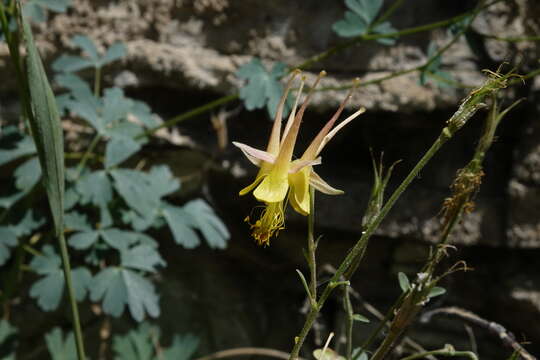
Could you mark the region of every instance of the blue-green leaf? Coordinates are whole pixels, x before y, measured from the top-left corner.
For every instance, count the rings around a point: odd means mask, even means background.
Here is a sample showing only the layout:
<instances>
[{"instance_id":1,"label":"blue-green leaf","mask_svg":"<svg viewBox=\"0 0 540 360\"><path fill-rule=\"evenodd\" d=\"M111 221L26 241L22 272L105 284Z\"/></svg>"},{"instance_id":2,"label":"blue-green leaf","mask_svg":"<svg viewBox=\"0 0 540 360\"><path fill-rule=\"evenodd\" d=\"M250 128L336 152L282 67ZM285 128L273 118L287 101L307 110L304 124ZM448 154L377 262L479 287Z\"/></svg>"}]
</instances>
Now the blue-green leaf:
<instances>
[{"instance_id":1,"label":"blue-green leaf","mask_svg":"<svg viewBox=\"0 0 540 360\"><path fill-rule=\"evenodd\" d=\"M152 191L156 193L160 198L167 195L171 194L176 191L180 189L180 183L179 179L175 178L170 169L167 165L158 165L152 167L149 172L147 176Z\"/></svg>"},{"instance_id":2,"label":"blue-green leaf","mask_svg":"<svg viewBox=\"0 0 540 360\"><path fill-rule=\"evenodd\" d=\"M20 192L4 197L0 198L0 208L8 209L12 206L20 199L26 195L26 192Z\"/></svg>"},{"instance_id":3,"label":"blue-green leaf","mask_svg":"<svg viewBox=\"0 0 540 360\"><path fill-rule=\"evenodd\" d=\"M99 233L105 242L112 248L119 250L123 250L128 249L128 247L136 242L138 238L136 233L130 231L126 231L115 228L109 228L105 229L99 230Z\"/></svg>"},{"instance_id":4,"label":"blue-green leaf","mask_svg":"<svg viewBox=\"0 0 540 360\"><path fill-rule=\"evenodd\" d=\"M211 207L204 201L200 199L189 201L184 207L185 211L193 216L196 222L197 227L202 233L210 247L215 248L225 248L230 235L226 227L223 223L217 216Z\"/></svg>"},{"instance_id":5,"label":"blue-green leaf","mask_svg":"<svg viewBox=\"0 0 540 360\"><path fill-rule=\"evenodd\" d=\"M49 353L51 356L52 360L77 360L77 356L75 342L73 332L70 332L64 337L60 328L56 327L53 330L45 335L45 339Z\"/></svg>"},{"instance_id":6,"label":"blue-green leaf","mask_svg":"<svg viewBox=\"0 0 540 360\"><path fill-rule=\"evenodd\" d=\"M60 258L50 245L45 245L42 250L42 254L35 257L31 261L30 266L36 273L43 276L41 279L34 283L30 289L30 296L37 299L38 305L45 311L51 311L57 309L60 303L64 290L64 284L65 284L63 271L60 266L61 262ZM80 267L76 268L71 271L74 285L75 296L78 301L82 301L85 297L92 279L92 277L88 269Z\"/></svg>"},{"instance_id":7,"label":"blue-green leaf","mask_svg":"<svg viewBox=\"0 0 540 360\"><path fill-rule=\"evenodd\" d=\"M115 353L114 360L153 360L157 359L166 360L186 360L191 359L197 348L199 343L199 339L191 334L181 335L174 335L172 343L170 347L165 347L160 340L160 332L158 328L145 322L140 324L138 328L130 330L127 334L121 336L119 335L115 336L113 342L113 349ZM156 347L153 345L158 341L161 346L161 350L159 354L156 353Z\"/></svg>"},{"instance_id":8,"label":"blue-green leaf","mask_svg":"<svg viewBox=\"0 0 540 360\"><path fill-rule=\"evenodd\" d=\"M87 249L97 242L99 235L99 231L86 231L82 232L79 232L72 235L68 240L68 244L72 247L79 250L83 250Z\"/></svg>"},{"instance_id":9,"label":"blue-green leaf","mask_svg":"<svg viewBox=\"0 0 540 360\"><path fill-rule=\"evenodd\" d=\"M66 73L74 72L88 68L93 67L94 64L92 60L84 58L77 56L63 54L59 57L52 63L52 67L54 71L61 72L68 72Z\"/></svg>"},{"instance_id":10,"label":"blue-green leaf","mask_svg":"<svg viewBox=\"0 0 540 360\"><path fill-rule=\"evenodd\" d=\"M169 205L164 208L162 212L173 235L175 242L183 246L187 249L192 249L200 245L200 242L199 238L194 230L195 226L194 219L182 208L170 205Z\"/></svg>"},{"instance_id":11,"label":"blue-green leaf","mask_svg":"<svg viewBox=\"0 0 540 360\"><path fill-rule=\"evenodd\" d=\"M99 58L98 50L97 49L94 43L88 36L84 35L75 35L71 40L72 43L82 49L90 58L93 62L97 62Z\"/></svg>"},{"instance_id":12,"label":"blue-green leaf","mask_svg":"<svg viewBox=\"0 0 540 360\"><path fill-rule=\"evenodd\" d=\"M269 115L274 118L277 108L273 105L278 103L283 93L283 87L279 81L280 78L286 74L286 65L282 63L276 63L269 73L258 58L253 58L252 61L240 67L236 73L238 77L248 81L247 85L241 88L239 94L244 103L247 110L251 110L263 108L266 104ZM284 109L284 115L288 114L288 109Z\"/></svg>"},{"instance_id":13,"label":"blue-green leaf","mask_svg":"<svg viewBox=\"0 0 540 360\"><path fill-rule=\"evenodd\" d=\"M29 235L35 230L45 223L45 220L42 218L34 219L34 215L32 210L28 210L24 216L18 224L11 226L11 230L17 235L17 237L25 236Z\"/></svg>"},{"instance_id":14,"label":"blue-green leaf","mask_svg":"<svg viewBox=\"0 0 540 360\"><path fill-rule=\"evenodd\" d=\"M2 360L15 360L15 349L17 345L17 330L4 319L0 319L0 334L1 356Z\"/></svg>"},{"instance_id":15,"label":"blue-green leaf","mask_svg":"<svg viewBox=\"0 0 540 360\"><path fill-rule=\"evenodd\" d=\"M116 43L109 47L103 56L100 55L93 41L87 35L75 35L72 39L72 43L81 49L86 57L67 55L60 56L53 64L53 70L61 72L73 72L92 67L97 69L117 60L125 55L126 50L124 45L120 43Z\"/></svg>"},{"instance_id":16,"label":"blue-green leaf","mask_svg":"<svg viewBox=\"0 0 540 360\"><path fill-rule=\"evenodd\" d=\"M89 291L89 287L92 282L92 274L87 268L83 267L77 267L71 271L75 297L77 301L83 301L86 297L86 296Z\"/></svg>"},{"instance_id":17,"label":"blue-green leaf","mask_svg":"<svg viewBox=\"0 0 540 360\"><path fill-rule=\"evenodd\" d=\"M173 341L170 347L163 350L162 356L164 360L190 360L197 349L199 344L199 339L191 334L181 336L177 335L173 336Z\"/></svg>"},{"instance_id":18,"label":"blue-green leaf","mask_svg":"<svg viewBox=\"0 0 540 360\"><path fill-rule=\"evenodd\" d=\"M151 282L129 269L108 267L95 276L91 288L91 297L92 301L96 301L103 300L102 304L104 312L115 317L121 316L127 304L133 318L138 321L142 321L147 313L151 317L159 317L159 312L158 297L155 292L155 289Z\"/></svg>"},{"instance_id":19,"label":"blue-green leaf","mask_svg":"<svg viewBox=\"0 0 540 360\"><path fill-rule=\"evenodd\" d=\"M83 175L76 184L76 190L80 196L80 203L84 205L89 203L96 206L100 209L100 219L101 225L105 227L112 224L112 218L107 204L112 200L112 186L106 171L100 170Z\"/></svg>"},{"instance_id":20,"label":"blue-green leaf","mask_svg":"<svg viewBox=\"0 0 540 360\"><path fill-rule=\"evenodd\" d=\"M361 35L367 33L368 27L370 25L365 22L364 18L350 11L346 11L344 20L340 20L333 24L332 28L339 36L346 37L352 37Z\"/></svg>"},{"instance_id":21,"label":"blue-green leaf","mask_svg":"<svg viewBox=\"0 0 540 360\"><path fill-rule=\"evenodd\" d=\"M37 22L43 22L47 20L46 9L51 10L57 12L65 12L72 1L68 0L30 0L24 4L23 9L23 15L32 19Z\"/></svg>"},{"instance_id":22,"label":"blue-green leaf","mask_svg":"<svg viewBox=\"0 0 540 360\"><path fill-rule=\"evenodd\" d=\"M73 211L65 215L65 221L66 229L74 230L79 231L91 231L92 227L88 221L86 215Z\"/></svg>"},{"instance_id":23,"label":"blue-green leaf","mask_svg":"<svg viewBox=\"0 0 540 360\"><path fill-rule=\"evenodd\" d=\"M36 147L30 136L24 136L16 143L14 148L10 149L0 149L0 166L17 159L24 156L31 155L36 153Z\"/></svg>"},{"instance_id":24,"label":"blue-green leaf","mask_svg":"<svg viewBox=\"0 0 540 360\"><path fill-rule=\"evenodd\" d=\"M397 32L397 30L387 21L382 23L381 23L374 27L373 26L372 32L378 34L389 34ZM395 38L389 38L391 37L387 38L383 38L377 39L377 43L378 42L384 45L389 45L387 46L393 45L397 42Z\"/></svg>"},{"instance_id":25,"label":"blue-green leaf","mask_svg":"<svg viewBox=\"0 0 540 360\"><path fill-rule=\"evenodd\" d=\"M116 355L114 359L117 360L154 360L154 342L159 336L159 332L153 327L152 327L147 323L141 323L137 329L130 330L126 335L122 336L118 335L113 338L113 349Z\"/></svg>"},{"instance_id":26,"label":"blue-green leaf","mask_svg":"<svg viewBox=\"0 0 540 360\"><path fill-rule=\"evenodd\" d=\"M344 19L340 20L333 24L332 28L339 36L346 37L353 37L370 33L381 34L395 33L396 31L389 22L384 22L376 25L376 20L383 4L383 0L345 0L345 4L351 10L345 12ZM396 42L394 38L383 38L376 40L380 43L386 45L392 45Z\"/></svg>"},{"instance_id":27,"label":"blue-green leaf","mask_svg":"<svg viewBox=\"0 0 540 360\"><path fill-rule=\"evenodd\" d=\"M6 261L10 258L11 248L17 246L17 236L10 227L2 226L0 229L0 266L4 265Z\"/></svg>"},{"instance_id":28,"label":"blue-green leaf","mask_svg":"<svg viewBox=\"0 0 540 360\"><path fill-rule=\"evenodd\" d=\"M92 91L89 86L87 82L85 82L82 78L75 74L71 73L67 73L65 74L56 74L55 79L56 83L61 86L68 89L73 92L84 92L90 95L93 95ZM96 106L99 106L99 103L95 103Z\"/></svg>"},{"instance_id":29,"label":"blue-green leaf","mask_svg":"<svg viewBox=\"0 0 540 360\"><path fill-rule=\"evenodd\" d=\"M131 138L125 137L114 137L107 143L105 155L105 166L108 168L115 166L121 163L137 152L141 149L141 145L137 142Z\"/></svg>"},{"instance_id":30,"label":"blue-green leaf","mask_svg":"<svg viewBox=\"0 0 540 360\"><path fill-rule=\"evenodd\" d=\"M155 272L157 266L165 266L166 263L155 248L147 245L140 245L121 251L121 262L122 266L134 269L150 272Z\"/></svg>"},{"instance_id":31,"label":"blue-green leaf","mask_svg":"<svg viewBox=\"0 0 540 360\"><path fill-rule=\"evenodd\" d=\"M33 188L37 183L41 177L41 168L38 157L32 157L17 168L14 173L15 179L15 184L18 190L25 192Z\"/></svg>"},{"instance_id":32,"label":"blue-green leaf","mask_svg":"<svg viewBox=\"0 0 540 360\"><path fill-rule=\"evenodd\" d=\"M196 247L201 243L194 230L201 231L209 246L213 248L225 248L230 235L226 227L206 202L200 199L197 199L189 202L182 208L170 205L167 205L163 208L162 213L166 220L172 232L176 242L189 249Z\"/></svg>"},{"instance_id":33,"label":"blue-green leaf","mask_svg":"<svg viewBox=\"0 0 540 360\"><path fill-rule=\"evenodd\" d=\"M345 4L346 4L348 8L363 18L366 23L371 24L376 18L379 13L381 8L383 4L383 0L345 0Z\"/></svg>"},{"instance_id":34,"label":"blue-green leaf","mask_svg":"<svg viewBox=\"0 0 540 360\"><path fill-rule=\"evenodd\" d=\"M127 169L116 169L109 171L114 180L114 187L128 205L139 217L132 215L124 218L140 224L135 229L142 230L146 229L143 225L147 227L153 224L163 204L161 198L177 190L180 186L179 181L174 178L170 170L167 166L154 166L149 173Z\"/></svg>"},{"instance_id":35,"label":"blue-green leaf","mask_svg":"<svg viewBox=\"0 0 540 360\"><path fill-rule=\"evenodd\" d=\"M109 47L104 55L100 60L100 62L99 60L100 66L103 66L113 62L125 56L126 54L126 48L124 44L120 43L116 43Z\"/></svg>"}]
</instances>

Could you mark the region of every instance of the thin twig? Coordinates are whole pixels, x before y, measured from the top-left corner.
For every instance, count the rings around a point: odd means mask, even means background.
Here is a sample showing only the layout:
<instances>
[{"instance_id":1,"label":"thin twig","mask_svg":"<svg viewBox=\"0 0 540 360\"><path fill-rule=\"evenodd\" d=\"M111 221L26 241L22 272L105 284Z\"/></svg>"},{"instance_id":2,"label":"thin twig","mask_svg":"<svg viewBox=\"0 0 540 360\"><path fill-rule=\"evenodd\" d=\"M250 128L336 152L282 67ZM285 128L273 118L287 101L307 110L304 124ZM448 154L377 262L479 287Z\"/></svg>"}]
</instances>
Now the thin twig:
<instances>
[{"instance_id":1,"label":"thin twig","mask_svg":"<svg viewBox=\"0 0 540 360\"><path fill-rule=\"evenodd\" d=\"M468 321L469 322L479 326L487 330L492 334L500 338L504 345L511 348L519 353L525 360L538 360L526 350L515 340L515 336L501 325L497 323L484 319L470 311L457 307L443 307L445 308L440 308L424 313L420 319L423 322L429 322L432 316L440 314L454 315Z\"/></svg>"},{"instance_id":2,"label":"thin twig","mask_svg":"<svg viewBox=\"0 0 540 360\"><path fill-rule=\"evenodd\" d=\"M478 360L477 356L474 352L468 351L458 351L454 350L452 346L446 346L445 348L411 355L400 360L411 360L425 358L431 355L435 355L449 357L467 357L472 360Z\"/></svg>"},{"instance_id":3,"label":"thin twig","mask_svg":"<svg viewBox=\"0 0 540 360\"><path fill-rule=\"evenodd\" d=\"M220 351L212 354L194 359L195 360L208 360L221 359L230 357L241 356L252 356L256 355L260 356L264 356L282 359L289 359L289 353L273 349L266 348L248 347L243 347L241 348L237 348ZM306 360L301 358L297 358L300 360Z\"/></svg>"}]
</instances>

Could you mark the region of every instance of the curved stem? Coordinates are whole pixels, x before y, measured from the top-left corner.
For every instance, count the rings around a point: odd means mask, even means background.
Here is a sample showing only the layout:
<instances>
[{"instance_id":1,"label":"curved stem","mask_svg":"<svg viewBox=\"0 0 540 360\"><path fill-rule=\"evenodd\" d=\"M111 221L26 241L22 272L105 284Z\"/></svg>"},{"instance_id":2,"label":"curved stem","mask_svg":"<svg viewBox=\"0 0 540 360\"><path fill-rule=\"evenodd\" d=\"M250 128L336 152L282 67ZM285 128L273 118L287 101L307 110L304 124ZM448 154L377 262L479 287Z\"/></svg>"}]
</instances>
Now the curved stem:
<instances>
[{"instance_id":1,"label":"curved stem","mask_svg":"<svg viewBox=\"0 0 540 360\"><path fill-rule=\"evenodd\" d=\"M429 351L412 355L401 359L402 360L411 360L425 358L429 356L464 357L466 357L472 360L478 360L476 354L470 351L457 351L450 349L443 348L438 350Z\"/></svg>"},{"instance_id":2,"label":"curved stem","mask_svg":"<svg viewBox=\"0 0 540 360\"><path fill-rule=\"evenodd\" d=\"M243 348L235 348L217 352L210 355L205 356L194 359L195 360L208 360L221 359L230 357L243 356L251 356L255 355L260 356L264 356L282 359L288 359L289 354L285 352L273 349L264 348L248 347ZM303 360L305 359L299 358L299 360Z\"/></svg>"}]
</instances>

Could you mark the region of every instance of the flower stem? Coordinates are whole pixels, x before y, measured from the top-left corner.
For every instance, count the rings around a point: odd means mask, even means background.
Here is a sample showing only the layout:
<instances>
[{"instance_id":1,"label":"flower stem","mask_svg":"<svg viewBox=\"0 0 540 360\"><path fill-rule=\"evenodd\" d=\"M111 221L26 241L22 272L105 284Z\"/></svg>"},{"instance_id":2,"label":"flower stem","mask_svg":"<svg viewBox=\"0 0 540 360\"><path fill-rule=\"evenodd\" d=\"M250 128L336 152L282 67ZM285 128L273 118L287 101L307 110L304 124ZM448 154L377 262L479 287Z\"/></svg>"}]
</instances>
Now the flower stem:
<instances>
[{"instance_id":1,"label":"flower stem","mask_svg":"<svg viewBox=\"0 0 540 360\"><path fill-rule=\"evenodd\" d=\"M78 358L80 360L85 360L85 356L84 345L80 321L75 294L72 282L71 270L69 257L66 243L64 233L60 232L58 239L59 243L63 267L64 276L68 293L68 297L70 302L73 320L73 327L74 329L76 346Z\"/></svg>"},{"instance_id":2,"label":"flower stem","mask_svg":"<svg viewBox=\"0 0 540 360\"><path fill-rule=\"evenodd\" d=\"M314 225L315 209L314 205L315 199L315 193L314 188L310 185L310 212L308 216L308 238L307 236L308 244L308 264L310 272L310 291L311 303L314 304L316 303L317 295L317 278L316 255L316 251L317 245L314 238Z\"/></svg>"}]
</instances>

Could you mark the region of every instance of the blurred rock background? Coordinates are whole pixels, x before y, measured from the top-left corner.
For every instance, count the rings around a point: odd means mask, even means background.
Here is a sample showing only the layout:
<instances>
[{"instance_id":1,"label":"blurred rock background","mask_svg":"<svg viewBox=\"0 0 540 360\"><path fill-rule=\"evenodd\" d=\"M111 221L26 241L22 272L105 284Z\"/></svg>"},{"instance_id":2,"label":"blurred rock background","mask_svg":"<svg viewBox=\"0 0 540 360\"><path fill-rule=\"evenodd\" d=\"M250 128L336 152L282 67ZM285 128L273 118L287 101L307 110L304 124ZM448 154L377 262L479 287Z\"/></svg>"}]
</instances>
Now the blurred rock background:
<instances>
[{"instance_id":1,"label":"blurred rock background","mask_svg":"<svg viewBox=\"0 0 540 360\"><path fill-rule=\"evenodd\" d=\"M303 321L304 293L294 269L304 269L305 219L290 213L286 230L266 248L256 247L243 220L256 203L250 195L240 199L236 192L251 181L256 171L231 144L220 150L211 118L233 113L227 120L228 139L264 147L271 124L265 111L247 112L236 101L219 110L178 124L174 129L183 141L181 146L162 140L144 149L150 162L169 164L184 180L182 198L202 192L225 220L233 236L226 251L184 250L174 245L168 234L158 234L168 265L160 280L162 315L158 321L165 334L190 331L203 339L199 354L241 346L268 347L288 351ZM235 93L240 84L234 72L255 55L269 65L277 60L293 66L341 42L330 26L342 17L345 7L341 1L169 0L75 0L68 13L55 15L36 27L38 44L48 63L68 49L72 35L86 34L104 47L121 40L127 47L128 57L104 74L106 84L122 86L129 95L146 101L164 120L224 95ZM527 99L505 119L485 164L485 175L475 211L461 223L452 240L459 250L451 252L447 266L464 259L475 271L455 274L445 280L446 293L427 307L460 306L507 327L519 341L531 341L530 350L540 352L540 129L540 76L504 91L508 101L522 97ZM391 192L427 149L467 91L419 84L417 72L357 90L348 110L364 105L369 110L326 147L320 172L330 183L347 192L343 197L317 196L317 233L323 235L319 251L319 265L337 265L360 234L361 221L372 182L370 147L376 155L383 150L386 164L401 159L389 188ZM353 280L354 290L383 313L400 293L396 275L400 270L413 276L420 269L437 234L439 210L455 174L471 158L482 123L481 112L433 160L403 196L370 243L367 256ZM482 34L509 37L538 35L540 31L540 3L536 1L503 1L489 8L476 19L473 28L479 43L475 53L463 38L443 56L443 67L458 81L475 86L482 81L481 69L495 70L501 62L519 63L521 74L539 67L539 42L504 42L486 38ZM444 29L402 37L390 48L373 42L356 45L308 69L313 75L324 68L328 73L321 86L340 86L359 76L364 81L423 64L430 41L445 43ZM421 0L407 2L390 20L397 30L446 19L476 6L475 0L454 2ZM417 322L409 335L429 350L450 343L459 349L470 348L469 336L461 320L439 317L426 324ZM344 97L343 91L317 93L306 115L300 145L304 147ZM18 110L14 79L9 74L8 49L0 44L1 118L14 118ZM329 303L306 349L321 345L328 333L344 326L338 300ZM511 353L496 337L479 328L472 327L482 357L504 359ZM33 317L37 325L22 335L27 344L37 341L50 323L36 319L39 311L29 299L20 305L20 321ZM90 335L96 338L99 327L88 310L83 313ZM374 323L355 327L360 343ZM112 331L120 331L133 325L128 320L114 322ZM53 320L65 318L67 309Z\"/></svg>"}]
</instances>

